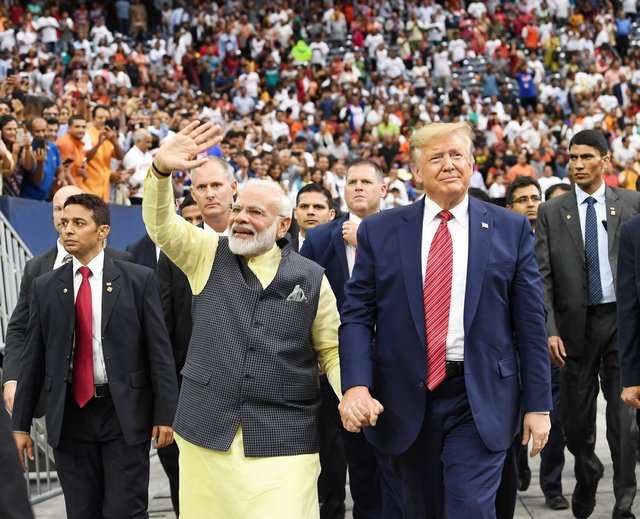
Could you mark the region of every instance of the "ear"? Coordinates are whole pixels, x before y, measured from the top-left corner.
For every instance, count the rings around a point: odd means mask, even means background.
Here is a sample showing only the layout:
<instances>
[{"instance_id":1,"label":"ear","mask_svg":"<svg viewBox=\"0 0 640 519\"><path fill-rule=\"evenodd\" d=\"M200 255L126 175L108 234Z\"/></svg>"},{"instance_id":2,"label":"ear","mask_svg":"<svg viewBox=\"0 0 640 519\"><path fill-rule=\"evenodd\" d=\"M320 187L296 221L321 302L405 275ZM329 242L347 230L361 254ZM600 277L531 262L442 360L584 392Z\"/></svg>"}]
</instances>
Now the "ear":
<instances>
[{"instance_id":1,"label":"ear","mask_svg":"<svg viewBox=\"0 0 640 519\"><path fill-rule=\"evenodd\" d=\"M329 212L329 221L331 221L335 219L336 213L335 209L330 209Z\"/></svg>"},{"instance_id":2,"label":"ear","mask_svg":"<svg viewBox=\"0 0 640 519\"><path fill-rule=\"evenodd\" d=\"M105 241L107 238L110 232L110 226L108 225L100 225L98 229L98 235L100 240Z\"/></svg>"},{"instance_id":3,"label":"ear","mask_svg":"<svg viewBox=\"0 0 640 519\"><path fill-rule=\"evenodd\" d=\"M279 239L283 238L287 233L288 232L292 222L292 218L290 217L283 217L280 221L277 231L276 238Z\"/></svg>"}]
</instances>

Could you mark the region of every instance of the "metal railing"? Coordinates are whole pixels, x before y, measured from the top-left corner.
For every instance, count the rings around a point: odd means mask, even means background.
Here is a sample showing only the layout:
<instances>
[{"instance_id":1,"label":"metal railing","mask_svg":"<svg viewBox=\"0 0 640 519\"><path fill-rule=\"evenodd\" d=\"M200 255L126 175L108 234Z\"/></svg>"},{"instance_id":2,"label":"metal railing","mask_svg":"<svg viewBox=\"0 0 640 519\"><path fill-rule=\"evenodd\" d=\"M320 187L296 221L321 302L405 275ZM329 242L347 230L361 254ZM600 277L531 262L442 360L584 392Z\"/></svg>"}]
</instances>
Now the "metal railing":
<instances>
[{"instance_id":1,"label":"metal railing","mask_svg":"<svg viewBox=\"0 0 640 519\"><path fill-rule=\"evenodd\" d=\"M4 215L0 211L0 351L4 350L7 326L18 299L21 280L26 262L33 256L31 252ZM48 444L44 418L33 420L31 429L31 433L34 443L34 461L27 464L29 470L26 476L26 482L29 496L32 503L40 502L60 494L61 490L53 462L53 455L52 450Z\"/></svg>"},{"instance_id":2,"label":"metal railing","mask_svg":"<svg viewBox=\"0 0 640 519\"><path fill-rule=\"evenodd\" d=\"M4 349L7 326L12 312L18 299L20 284L25 264L32 256L28 248L18 235L4 215L0 212L0 328L0 351Z\"/></svg>"}]
</instances>

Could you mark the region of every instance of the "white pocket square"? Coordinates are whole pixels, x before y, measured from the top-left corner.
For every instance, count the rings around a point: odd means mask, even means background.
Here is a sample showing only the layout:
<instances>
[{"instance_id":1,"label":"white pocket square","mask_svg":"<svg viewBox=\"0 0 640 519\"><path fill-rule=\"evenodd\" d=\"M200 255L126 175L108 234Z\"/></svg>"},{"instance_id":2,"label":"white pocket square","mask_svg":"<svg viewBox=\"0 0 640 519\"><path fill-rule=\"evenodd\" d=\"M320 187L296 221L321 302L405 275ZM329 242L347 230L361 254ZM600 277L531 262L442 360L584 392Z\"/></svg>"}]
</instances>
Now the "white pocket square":
<instances>
[{"instance_id":1,"label":"white pocket square","mask_svg":"<svg viewBox=\"0 0 640 519\"><path fill-rule=\"evenodd\" d=\"M287 301L302 302L307 302L308 300L303 290L300 286L301 285L296 285L293 290L286 299Z\"/></svg>"}]
</instances>

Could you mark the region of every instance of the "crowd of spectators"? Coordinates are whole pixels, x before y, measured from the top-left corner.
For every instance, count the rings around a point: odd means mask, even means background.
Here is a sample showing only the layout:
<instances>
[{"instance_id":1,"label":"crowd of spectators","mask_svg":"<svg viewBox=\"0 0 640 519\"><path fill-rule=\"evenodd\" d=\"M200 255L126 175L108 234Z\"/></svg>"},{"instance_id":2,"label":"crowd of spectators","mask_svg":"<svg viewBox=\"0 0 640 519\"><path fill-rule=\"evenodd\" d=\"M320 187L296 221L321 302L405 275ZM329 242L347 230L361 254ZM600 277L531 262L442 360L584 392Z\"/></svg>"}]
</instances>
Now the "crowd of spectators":
<instances>
[{"instance_id":1,"label":"crowd of spectators","mask_svg":"<svg viewBox=\"0 0 640 519\"><path fill-rule=\"evenodd\" d=\"M0 8L0 160L4 194L48 201L62 185L75 184L114 203L139 204L143 198L142 180L161 141L194 119L215 121L227 131L222 143L208 152L231 161L240 184L253 177L271 178L293 196L310 181L324 184L343 210L346 166L350 160L368 158L378 162L388 177L386 208L412 202L422 191L411 175L408 136L423 123L467 120L475 130L475 171L472 185L500 201L517 175L535 176L544 187L567 181L567 145L574 132L590 128L602 129L610 140L613 164L605 182L635 190L640 170L640 46L636 22L638 1L537 0L476 2L419 0L289 1L118 0L114 1L5 1ZM177 197L188 189L189 179L185 174L174 181Z\"/></svg>"}]
</instances>

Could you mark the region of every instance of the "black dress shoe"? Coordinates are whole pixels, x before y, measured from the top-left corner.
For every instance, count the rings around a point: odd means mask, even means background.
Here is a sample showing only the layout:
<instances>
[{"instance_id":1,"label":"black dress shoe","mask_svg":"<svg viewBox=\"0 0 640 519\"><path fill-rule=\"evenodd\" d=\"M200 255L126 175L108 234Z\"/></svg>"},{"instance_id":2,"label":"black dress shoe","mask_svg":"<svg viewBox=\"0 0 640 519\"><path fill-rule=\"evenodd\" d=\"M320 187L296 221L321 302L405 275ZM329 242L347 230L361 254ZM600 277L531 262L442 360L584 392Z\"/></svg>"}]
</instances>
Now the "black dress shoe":
<instances>
[{"instance_id":1,"label":"black dress shoe","mask_svg":"<svg viewBox=\"0 0 640 519\"><path fill-rule=\"evenodd\" d=\"M578 519L586 519L592 515L596 502L596 494L599 481L602 477L604 472L604 466L598 461L600 470L596 480L592 485L588 486L577 483L574 490L571 503L573 515Z\"/></svg>"},{"instance_id":2,"label":"black dress shoe","mask_svg":"<svg viewBox=\"0 0 640 519\"><path fill-rule=\"evenodd\" d=\"M635 519L635 515L629 510L626 510L614 509L612 515L612 519Z\"/></svg>"},{"instance_id":3,"label":"black dress shoe","mask_svg":"<svg viewBox=\"0 0 640 519\"><path fill-rule=\"evenodd\" d=\"M559 495L551 497L545 497L545 503L547 507L553 510L564 510L569 508L569 503L566 498L562 495Z\"/></svg>"},{"instance_id":4,"label":"black dress shoe","mask_svg":"<svg viewBox=\"0 0 640 519\"><path fill-rule=\"evenodd\" d=\"M525 491L529 488L531 481L531 472L528 467L523 470L519 471L518 478L518 491Z\"/></svg>"}]
</instances>

